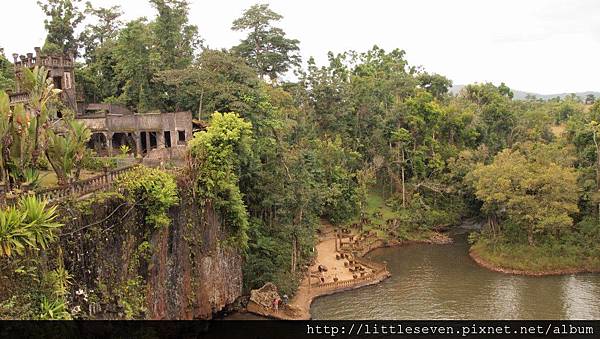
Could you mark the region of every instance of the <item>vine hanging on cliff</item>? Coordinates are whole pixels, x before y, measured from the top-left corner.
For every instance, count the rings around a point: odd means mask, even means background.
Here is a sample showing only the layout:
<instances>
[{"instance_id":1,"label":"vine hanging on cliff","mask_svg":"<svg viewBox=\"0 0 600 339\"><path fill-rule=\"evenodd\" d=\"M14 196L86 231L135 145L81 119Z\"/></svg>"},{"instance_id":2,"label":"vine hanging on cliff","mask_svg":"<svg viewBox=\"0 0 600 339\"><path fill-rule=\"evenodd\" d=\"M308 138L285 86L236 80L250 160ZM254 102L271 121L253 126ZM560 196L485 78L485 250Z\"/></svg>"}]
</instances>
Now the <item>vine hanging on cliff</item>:
<instances>
[{"instance_id":1,"label":"vine hanging on cliff","mask_svg":"<svg viewBox=\"0 0 600 339\"><path fill-rule=\"evenodd\" d=\"M253 142L252 135L252 124L244 120L235 113L223 113L216 112L212 115L208 129L195 134L194 138L190 143L190 153L192 160L192 172L196 179L196 192L203 208L209 200L213 204L214 208L220 215L224 224L230 227L233 232L232 236L235 243L245 249L247 245L248 215L239 186L239 173L242 160L252 156L251 146Z\"/></svg>"},{"instance_id":2,"label":"vine hanging on cliff","mask_svg":"<svg viewBox=\"0 0 600 339\"><path fill-rule=\"evenodd\" d=\"M144 209L146 216L145 221L157 228L169 225L171 221L167 214L168 209L178 203L177 186L173 176L161 170L142 166L138 166L133 170L126 173L119 177L116 182L116 187L123 192L126 198L132 202L138 202Z\"/></svg>"}]
</instances>

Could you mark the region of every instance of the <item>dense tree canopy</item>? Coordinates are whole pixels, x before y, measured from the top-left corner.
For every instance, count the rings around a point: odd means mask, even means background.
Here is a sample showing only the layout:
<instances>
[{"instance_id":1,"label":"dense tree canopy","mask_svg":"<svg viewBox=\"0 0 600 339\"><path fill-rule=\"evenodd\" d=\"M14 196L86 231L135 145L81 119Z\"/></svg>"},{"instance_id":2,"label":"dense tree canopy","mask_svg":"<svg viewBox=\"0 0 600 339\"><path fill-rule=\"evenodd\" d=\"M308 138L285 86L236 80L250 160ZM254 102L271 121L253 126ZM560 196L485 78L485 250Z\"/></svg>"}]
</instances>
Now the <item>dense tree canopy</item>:
<instances>
[{"instance_id":1,"label":"dense tree canopy","mask_svg":"<svg viewBox=\"0 0 600 339\"><path fill-rule=\"evenodd\" d=\"M409 236L446 228L471 215L487 220L480 234L472 239L475 245L524 253L533 248L542 250L551 257L556 249L575 257L598 257L597 242L600 238L600 104L594 97L516 100L508 85L485 83L467 85L458 93L452 93L452 80L409 63L402 49L385 50L377 45L366 51L329 52L323 65L309 58L305 67L300 64L299 41L288 37L278 25L283 17L265 4L253 5L232 23L232 29L246 34L231 50L213 50L202 46L198 28L189 18L188 0L149 0L157 16L124 21L119 7L97 8L88 4L84 12L95 19L74 37L83 16L76 0L46 0L39 3L47 15L47 50L70 51L81 48L75 77L87 102L120 103L137 112L189 110L208 127L195 135L189 146L191 190L201 201L199 208L212 208L218 214L230 236L227 244L244 250L244 286L251 289L272 280L286 293L292 294L314 254L315 235L322 218L339 227L376 217L370 207L374 201L389 213L384 218L400 225L393 233L383 225L374 225L387 239L406 240ZM27 183L41 166L40 159L47 159L62 183L77 179L88 133L75 123L59 133L48 128L58 93L43 70L25 71L26 88L33 94L30 103L10 107L7 94L0 91L1 168L4 182L16 186ZM0 57L0 90L13 87L12 64ZM156 224L168 224L166 202L157 206ZM282 81L292 69L298 76Z\"/></svg>"}]
</instances>

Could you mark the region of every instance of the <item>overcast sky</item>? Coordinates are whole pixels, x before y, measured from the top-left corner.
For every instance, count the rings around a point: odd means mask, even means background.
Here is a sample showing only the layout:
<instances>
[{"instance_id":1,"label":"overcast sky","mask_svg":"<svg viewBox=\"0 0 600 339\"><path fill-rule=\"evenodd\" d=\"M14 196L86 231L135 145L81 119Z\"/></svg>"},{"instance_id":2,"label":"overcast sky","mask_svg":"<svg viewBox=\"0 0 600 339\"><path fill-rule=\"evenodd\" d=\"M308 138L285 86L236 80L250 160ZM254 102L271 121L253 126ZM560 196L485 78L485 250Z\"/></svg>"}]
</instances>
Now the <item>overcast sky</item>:
<instances>
[{"instance_id":1,"label":"overcast sky","mask_svg":"<svg viewBox=\"0 0 600 339\"><path fill-rule=\"evenodd\" d=\"M260 3L271 3L271 8L285 17L279 24L291 37L301 40L302 57L316 56L317 61L325 62L327 51L339 52L350 49L364 51L376 44L386 49L400 48L405 50L410 64L423 66L427 71L443 74L458 84L490 81L495 83L504 82L511 88L543 94L592 90L600 91L600 0L491 0L487 1L467 0L301 0L271 0ZM45 35L43 24L44 16L34 0L3 1L0 13L0 47L5 47L5 54L33 52L33 46L42 46ZM190 21L198 26L205 43L212 48L228 48L237 43L242 35L230 31L232 21L257 0L191 0ZM91 0L96 5L105 6L121 4L128 20L142 16L153 17L155 12L146 0Z\"/></svg>"}]
</instances>

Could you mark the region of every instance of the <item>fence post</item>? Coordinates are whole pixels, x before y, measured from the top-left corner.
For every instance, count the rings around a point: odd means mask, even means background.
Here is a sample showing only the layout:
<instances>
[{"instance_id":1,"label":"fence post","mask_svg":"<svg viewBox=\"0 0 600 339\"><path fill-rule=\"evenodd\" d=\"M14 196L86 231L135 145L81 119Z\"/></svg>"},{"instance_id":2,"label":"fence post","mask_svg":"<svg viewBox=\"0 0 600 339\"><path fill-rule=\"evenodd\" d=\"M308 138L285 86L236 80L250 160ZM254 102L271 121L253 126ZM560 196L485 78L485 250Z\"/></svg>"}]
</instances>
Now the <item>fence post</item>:
<instances>
[{"instance_id":1,"label":"fence post","mask_svg":"<svg viewBox=\"0 0 600 339\"><path fill-rule=\"evenodd\" d=\"M107 186L110 184L108 176L109 171L108 170L108 166L104 166L103 169L103 173L104 171L103 175L105 179L105 182Z\"/></svg>"}]
</instances>

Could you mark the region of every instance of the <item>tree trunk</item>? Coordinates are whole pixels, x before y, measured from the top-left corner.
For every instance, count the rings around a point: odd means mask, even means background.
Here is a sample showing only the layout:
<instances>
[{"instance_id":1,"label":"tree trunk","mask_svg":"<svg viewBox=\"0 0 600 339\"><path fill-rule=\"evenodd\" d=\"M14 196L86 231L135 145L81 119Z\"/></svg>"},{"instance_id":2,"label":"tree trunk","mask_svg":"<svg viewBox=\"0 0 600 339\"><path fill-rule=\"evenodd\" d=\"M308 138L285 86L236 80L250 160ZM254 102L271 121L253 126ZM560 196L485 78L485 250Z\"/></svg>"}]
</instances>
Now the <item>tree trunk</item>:
<instances>
[{"instance_id":1,"label":"tree trunk","mask_svg":"<svg viewBox=\"0 0 600 339\"><path fill-rule=\"evenodd\" d=\"M297 239L295 235L293 235L292 238L292 247L291 264L291 268L290 272L293 273L294 273L296 268L297 254Z\"/></svg>"},{"instance_id":2,"label":"tree trunk","mask_svg":"<svg viewBox=\"0 0 600 339\"><path fill-rule=\"evenodd\" d=\"M600 192L600 149L599 145L597 141L597 135L595 130L593 133L593 140L596 147L596 155L597 159L596 160L596 175L597 191ZM600 201L598 204L598 218L600 221Z\"/></svg>"},{"instance_id":3,"label":"tree trunk","mask_svg":"<svg viewBox=\"0 0 600 339\"><path fill-rule=\"evenodd\" d=\"M202 111L203 101L204 87L201 89L200 100L198 114L198 119L201 120L202 120Z\"/></svg>"},{"instance_id":4,"label":"tree trunk","mask_svg":"<svg viewBox=\"0 0 600 339\"><path fill-rule=\"evenodd\" d=\"M531 246L535 245L534 244L533 231L534 230L530 229L528 231L528 244Z\"/></svg>"},{"instance_id":5,"label":"tree trunk","mask_svg":"<svg viewBox=\"0 0 600 339\"><path fill-rule=\"evenodd\" d=\"M404 163L405 159L404 148L402 148L402 161L401 168L402 188L402 204L403 208L406 208L406 204L405 187L405 172Z\"/></svg>"}]
</instances>

